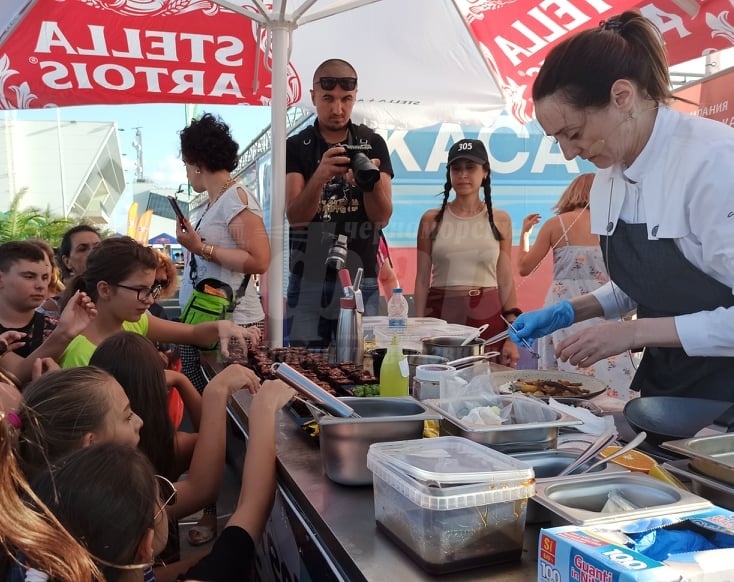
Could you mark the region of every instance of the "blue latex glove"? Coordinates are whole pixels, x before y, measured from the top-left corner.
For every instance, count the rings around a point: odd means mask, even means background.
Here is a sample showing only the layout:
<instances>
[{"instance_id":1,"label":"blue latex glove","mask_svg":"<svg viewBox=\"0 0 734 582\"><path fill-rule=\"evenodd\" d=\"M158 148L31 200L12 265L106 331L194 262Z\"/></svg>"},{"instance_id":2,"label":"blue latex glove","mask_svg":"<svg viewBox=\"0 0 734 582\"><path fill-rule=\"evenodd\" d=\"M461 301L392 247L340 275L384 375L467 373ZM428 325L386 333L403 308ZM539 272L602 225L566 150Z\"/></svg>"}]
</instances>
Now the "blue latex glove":
<instances>
[{"instance_id":1,"label":"blue latex glove","mask_svg":"<svg viewBox=\"0 0 734 582\"><path fill-rule=\"evenodd\" d=\"M510 328L509 337L515 344L522 345L524 340L530 342L573 324L575 315L574 310L570 302L566 300L545 308L521 314L513 323L514 329Z\"/></svg>"}]
</instances>

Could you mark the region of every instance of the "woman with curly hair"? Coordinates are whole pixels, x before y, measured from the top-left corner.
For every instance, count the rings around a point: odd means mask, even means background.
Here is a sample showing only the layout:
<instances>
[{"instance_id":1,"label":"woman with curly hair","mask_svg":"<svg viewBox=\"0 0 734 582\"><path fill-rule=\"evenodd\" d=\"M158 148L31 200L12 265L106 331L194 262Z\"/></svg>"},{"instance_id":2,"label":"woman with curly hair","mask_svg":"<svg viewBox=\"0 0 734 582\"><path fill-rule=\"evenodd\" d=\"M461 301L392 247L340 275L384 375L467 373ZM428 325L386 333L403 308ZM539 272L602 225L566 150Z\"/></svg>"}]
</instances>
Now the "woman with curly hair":
<instances>
[{"instance_id":1,"label":"woman with curly hair","mask_svg":"<svg viewBox=\"0 0 734 582\"><path fill-rule=\"evenodd\" d=\"M180 306L184 308L196 284L207 278L213 278L229 284L237 297L231 319L235 323L244 327L255 326L262 329L264 325L264 314L254 282L250 275L265 272L270 262L270 246L258 200L244 189L241 183L230 176L238 164L238 143L232 138L228 124L210 114L204 114L201 118L192 120L191 124L180 132L181 151L189 182L197 193L207 192L210 201L194 226L186 219L183 225L177 223L177 240L188 252L179 298ZM192 346L180 345L179 350L183 366L182 371L200 391L204 388L206 381L200 370L198 350ZM200 523L190 530L189 541L196 546L212 540L216 525L216 516L209 515L209 524Z\"/></svg>"},{"instance_id":2,"label":"woman with curly hair","mask_svg":"<svg viewBox=\"0 0 734 582\"><path fill-rule=\"evenodd\" d=\"M251 275L266 272L270 261L270 246L262 215L262 211L256 198L245 190L240 182L230 177L238 162L238 143L233 140L228 126L220 119L205 113L200 119L193 120L180 134L181 151L190 184L197 193L207 192L209 200L203 213L194 226L186 220L185 231L177 224L177 240L189 251L179 296L181 308L185 306L196 283L206 278L214 278L229 284L238 297L231 319L239 325L258 325L262 329L264 314L253 279L249 277L246 291L241 288L247 274Z\"/></svg>"}]
</instances>

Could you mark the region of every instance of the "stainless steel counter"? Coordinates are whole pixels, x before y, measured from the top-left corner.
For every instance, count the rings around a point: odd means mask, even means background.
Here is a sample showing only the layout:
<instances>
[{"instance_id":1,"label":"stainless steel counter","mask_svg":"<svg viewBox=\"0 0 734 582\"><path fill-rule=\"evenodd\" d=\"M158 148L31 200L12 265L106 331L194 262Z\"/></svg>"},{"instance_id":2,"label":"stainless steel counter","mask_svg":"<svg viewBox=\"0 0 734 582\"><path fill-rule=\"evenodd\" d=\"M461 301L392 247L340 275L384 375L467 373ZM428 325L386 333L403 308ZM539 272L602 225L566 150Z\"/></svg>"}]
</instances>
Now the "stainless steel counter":
<instances>
[{"instance_id":1,"label":"stainless steel counter","mask_svg":"<svg viewBox=\"0 0 734 582\"><path fill-rule=\"evenodd\" d=\"M310 530L330 556L337 571L335 579L380 581L393 580L404 582L423 580L463 581L486 580L501 582L525 582L537 579L537 544L539 527L530 525L526 530L523 554L520 562L470 570L433 578L417 566L396 546L376 529L372 488L341 486L329 480L323 471L318 444L299 427L289 412L284 410L278 416L277 448L278 460L278 484L291 498ZM230 409L230 415L241 431L247 432L247 414L251 398L249 392L241 391L234 396Z\"/></svg>"}]
</instances>

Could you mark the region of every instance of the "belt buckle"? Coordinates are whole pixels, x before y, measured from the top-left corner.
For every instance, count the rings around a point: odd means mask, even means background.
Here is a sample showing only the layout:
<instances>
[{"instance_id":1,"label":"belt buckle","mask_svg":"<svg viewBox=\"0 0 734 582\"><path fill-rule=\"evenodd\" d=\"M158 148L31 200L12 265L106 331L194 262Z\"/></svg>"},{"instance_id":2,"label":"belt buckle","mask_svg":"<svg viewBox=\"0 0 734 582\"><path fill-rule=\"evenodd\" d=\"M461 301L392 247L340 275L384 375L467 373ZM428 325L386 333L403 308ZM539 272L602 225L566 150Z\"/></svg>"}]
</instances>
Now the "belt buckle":
<instances>
[{"instance_id":1,"label":"belt buckle","mask_svg":"<svg viewBox=\"0 0 734 582\"><path fill-rule=\"evenodd\" d=\"M468 291L468 296L471 297L475 297L480 295L481 294L481 290L479 289L472 289Z\"/></svg>"}]
</instances>

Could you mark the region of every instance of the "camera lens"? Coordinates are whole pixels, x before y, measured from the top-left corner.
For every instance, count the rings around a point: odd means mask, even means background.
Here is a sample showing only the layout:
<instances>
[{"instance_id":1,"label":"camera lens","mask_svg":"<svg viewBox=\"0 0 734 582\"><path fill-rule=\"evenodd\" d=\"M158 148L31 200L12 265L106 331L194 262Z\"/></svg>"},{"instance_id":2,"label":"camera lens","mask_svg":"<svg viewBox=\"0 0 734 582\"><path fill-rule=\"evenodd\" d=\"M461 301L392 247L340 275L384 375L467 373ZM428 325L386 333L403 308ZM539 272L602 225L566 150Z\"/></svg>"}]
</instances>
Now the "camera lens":
<instances>
[{"instance_id":1,"label":"camera lens","mask_svg":"<svg viewBox=\"0 0 734 582\"><path fill-rule=\"evenodd\" d=\"M380 180L380 171L363 152L355 152L351 159L351 166L357 186L363 191L370 192L374 189L375 184Z\"/></svg>"}]
</instances>

